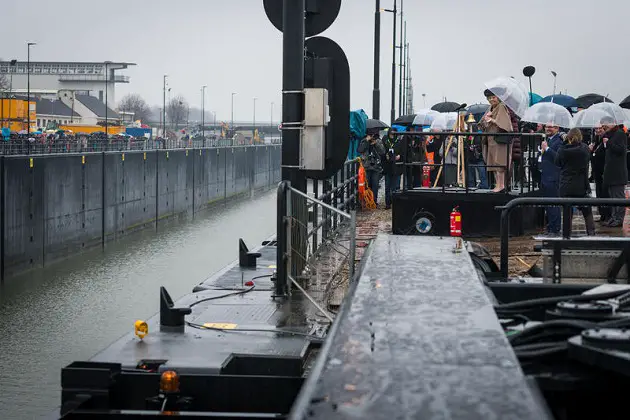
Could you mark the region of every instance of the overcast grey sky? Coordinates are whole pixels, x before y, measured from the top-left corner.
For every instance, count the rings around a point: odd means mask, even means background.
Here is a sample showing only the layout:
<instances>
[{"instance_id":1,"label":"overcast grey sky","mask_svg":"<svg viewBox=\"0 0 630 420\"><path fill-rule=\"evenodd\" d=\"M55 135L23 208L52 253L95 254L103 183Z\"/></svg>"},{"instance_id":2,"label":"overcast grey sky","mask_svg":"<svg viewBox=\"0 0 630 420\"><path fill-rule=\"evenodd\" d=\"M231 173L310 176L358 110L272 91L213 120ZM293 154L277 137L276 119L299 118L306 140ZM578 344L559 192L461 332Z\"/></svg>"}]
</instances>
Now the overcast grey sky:
<instances>
[{"instance_id":1,"label":"overcast grey sky","mask_svg":"<svg viewBox=\"0 0 630 420\"><path fill-rule=\"evenodd\" d=\"M276 103L274 120L279 119L281 96L281 35L267 19L260 0L107 0L99 2L88 0L3 0L0 30L0 57L26 59L26 41L39 43L32 50L32 60L101 61L133 61L139 65L125 72L131 77L130 85L118 85L117 99L130 92L138 92L153 106L161 103L162 75L168 73L173 94L181 93L194 105L200 104L200 86L208 84L206 109L216 111L221 120L230 119L230 93L236 91L235 120L252 119L253 97L257 97L257 120L269 120L271 101ZM618 102L630 93L627 73L630 63L627 21L630 11L630 0L405 0L405 9L411 53L416 109L422 107L422 93L426 93L427 106L431 106L445 96L451 101L472 103L483 101L483 82L501 75L522 78L522 67L535 65L534 91L544 96L551 93L553 85L552 69L558 73L558 89L574 96L591 92L601 93ZM372 109L374 0L343 0L340 16L330 29L323 34L339 43L348 55L351 71L353 109L364 108L369 115ZM391 37L392 14L382 13L381 117L387 121L390 107ZM470 60L461 64L432 62L428 59L455 59ZM381 0L381 7L390 8L394 0Z\"/></svg>"}]
</instances>

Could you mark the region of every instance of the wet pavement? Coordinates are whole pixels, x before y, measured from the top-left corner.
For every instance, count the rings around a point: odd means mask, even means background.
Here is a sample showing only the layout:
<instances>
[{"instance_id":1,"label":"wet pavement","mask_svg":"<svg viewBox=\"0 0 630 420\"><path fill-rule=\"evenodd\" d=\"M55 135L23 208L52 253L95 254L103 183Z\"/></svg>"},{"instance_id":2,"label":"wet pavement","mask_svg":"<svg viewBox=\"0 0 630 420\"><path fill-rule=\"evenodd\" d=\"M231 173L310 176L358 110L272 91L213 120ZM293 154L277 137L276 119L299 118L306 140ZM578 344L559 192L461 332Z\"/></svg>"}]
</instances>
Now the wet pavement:
<instances>
[{"instance_id":1,"label":"wet pavement","mask_svg":"<svg viewBox=\"0 0 630 420\"><path fill-rule=\"evenodd\" d=\"M118 338L132 330L134 320L150 318L159 308L159 286L165 286L174 299L191 292L193 287L237 258L239 236L252 248L275 233L276 194L272 191L248 200L218 206L191 222L171 224L156 231L145 231L108 246L105 251L93 251L44 269L10 279L0 295L0 370L4 375L0 404L3 419L32 419L50 413L60 401L60 369L71 361L88 359Z\"/></svg>"}]
</instances>

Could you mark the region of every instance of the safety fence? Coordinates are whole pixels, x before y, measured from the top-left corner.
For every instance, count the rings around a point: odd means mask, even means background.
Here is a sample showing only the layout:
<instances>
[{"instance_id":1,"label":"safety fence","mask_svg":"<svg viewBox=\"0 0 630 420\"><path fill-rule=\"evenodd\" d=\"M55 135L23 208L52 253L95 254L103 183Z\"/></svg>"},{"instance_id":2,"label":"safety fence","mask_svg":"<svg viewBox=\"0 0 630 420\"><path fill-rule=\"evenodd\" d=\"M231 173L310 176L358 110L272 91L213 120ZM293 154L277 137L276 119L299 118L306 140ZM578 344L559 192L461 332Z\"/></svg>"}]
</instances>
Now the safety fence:
<instances>
[{"instance_id":1,"label":"safety fence","mask_svg":"<svg viewBox=\"0 0 630 420\"><path fill-rule=\"evenodd\" d=\"M440 187L443 191L457 189L465 191L466 193L480 189L490 189L490 181L488 172L502 173L505 194L518 189L522 193L538 190L540 182L540 169L541 143L547 138L543 133L517 133L513 132L497 133L453 132L410 132L398 132L396 136L402 136L403 146L403 157L396 164L403 167L403 190L425 187ZM505 159L506 165L489 165L482 159L481 145L486 143L489 137L495 138L499 145L505 145ZM520 138L521 156L519 160L512 160L513 142L515 138ZM432 163L426 160L426 152L430 151L435 156L440 156L440 163ZM420 150L422 159L414 159ZM392 151L386 150L386 158ZM518 186L512 189L513 182Z\"/></svg>"},{"instance_id":2,"label":"safety fence","mask_svg":"<svg viewBox=\"0 0 630 420\"><path fill-rule=\"evenodd\" d=\"M281 138L273 138L264 143L260 142L253 143L248 141L242 141L231 139L211 138L190 140L129 138L121 137L107 139L103 137L71 137L52 140L44 139L35 139L31 142L26 138L14 138L4 141L0 141L0 155L33 155L101 152L112 152L160 150L172 150L188 148L230 147L256 145L266 145L281 144Z\"/></svg>"},{"instance_id":3,"label":"safety fence","mask_svg":"<svg viewBox=\"0 0 630 420\"><path fill-rule=\"evenodd\" d=\"M497 210L501 210L501 232L500 261L501 281L507 281L509 272L509 238L510 216L513 211L520 207L561 207L563 212L562 223L562 238L553 238L553 270L552 274L554 283L561 283L561 261L562 251L566 249L596 249L596 246L603 246L607 249L619 249L624 251L623 258L626 258L626 248L628 252L628 259L630 263L630 241L626 238L621 238L622 247L611 238L593 237L577 240L571 240L571 231L573 207L602 206L630 207L630 199L592 198L554 198L522 197L510 201L504 206L497 207Z\"/></svg>"},{"instance_id":4,"label":"safety fence","mask_svg":"<svg viewBox=\"0 0 630 420\"><path fill-rule=\"evenodd\" d=\"M330 318L324 308L327 298L354 276L356 225L356 210L358 203L358 160L345 162L342 169L331 178L321 181L313 180L309 182L306 192L293 188L288 181L283 181L278 188L278 254L276 292L277 296L290 296L292 289L298 289L323 313Z\"/></svg>"}]
</instances>

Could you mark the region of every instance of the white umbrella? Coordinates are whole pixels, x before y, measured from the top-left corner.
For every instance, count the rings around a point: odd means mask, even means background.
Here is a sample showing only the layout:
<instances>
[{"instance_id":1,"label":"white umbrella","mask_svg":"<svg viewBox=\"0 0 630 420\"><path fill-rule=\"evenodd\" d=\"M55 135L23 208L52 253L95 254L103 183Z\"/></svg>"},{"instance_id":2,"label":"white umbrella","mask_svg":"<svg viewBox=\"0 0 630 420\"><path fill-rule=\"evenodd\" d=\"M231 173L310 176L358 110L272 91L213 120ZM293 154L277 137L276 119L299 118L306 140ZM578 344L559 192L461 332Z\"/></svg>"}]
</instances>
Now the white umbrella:
<instances>
[{"instance_id":1,"label":"white umbrella","mask_svg":"<svg viewBox=\"0 0 630 420\"><path fill-rule=\"evenodd\" d=\"M554 103L540 102L527 109L522 119L524 121L546 125L550 125L567 128L573 127L573 119L569 111L562 106Z\"/></svg>"},{"instance_id":2,"label":"white umbrella","mask_svg":"<svg viewBox=\"0 0 630 420\"><path fill-rule=\"evenodd\" d=\"M591 107L589 108L578 112L573 118L574 122L574 127L581 128L591 128L600 127L602 119L606 118L609 114L603 110Z\"/></svg>"},{"instance_id":3,"label":"white umbrella","mask_svg":"<svg viewBox=\"0 0 630 420\"><path fill-rule=\"evenodd\" d=\"M439 113L434 119L431 125L431 131L438 131L453 130L458 119L458 112L451 112L449 113Z\"/></svg>"},{"instance_id":4,"label":"white umbrella","mask_svg":"<svg viewBox=\"0 0 630 420\"><path fill-rule=\"evenodd\" d=\"M628 118L623 108L616 104L608 102L604 102L595 104L588 108L588 110L593 109L602 111L606 113L608 117L612 118L612 121L607 122L610 124L619 125L624 125L628 123Z\"/></svg>"},{"instance_id":5,"label":"white umbrella","mask_svg":"<svg viewBox=\"0 0 630 420\"><path fill-rule=\"evenodd\" d=\"M429 109L420 109L416 114L416 116L413 121L412 125L419 126L424 126L432 124L436 116L440 115L440 113L436 111Z\"/></svg>"},{"instance_id":6,"label":"white umbrella","mask_svg":"<svg viewBox=\"0 0 630 420\"><path fill-rule=\"evenodd\" d=\"M500 77L485 83L486 88L499 98L503 103L515 112L518 116L522 118L528 108L530 100L528 90L519 82L515 78Z\"/></svg>"}]
</instances>

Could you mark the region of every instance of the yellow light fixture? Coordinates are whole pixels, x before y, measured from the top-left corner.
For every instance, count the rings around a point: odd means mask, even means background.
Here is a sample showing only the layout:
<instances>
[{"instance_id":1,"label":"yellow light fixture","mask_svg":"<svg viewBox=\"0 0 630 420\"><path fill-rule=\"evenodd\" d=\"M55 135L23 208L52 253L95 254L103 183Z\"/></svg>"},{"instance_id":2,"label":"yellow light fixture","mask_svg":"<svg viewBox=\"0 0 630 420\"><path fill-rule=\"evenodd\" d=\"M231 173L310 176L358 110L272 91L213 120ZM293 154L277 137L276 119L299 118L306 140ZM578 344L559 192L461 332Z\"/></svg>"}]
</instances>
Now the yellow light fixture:
<instances>
[{"instance_id":1,"label":"yellow light fixture","mask_svg":"<svg viewBox=\"0 0 630 420\"><path fill-rule=\"evenodd\" d=\"M469 123L476 123L476 121L473 115L474 114L469 114L468 118L466 122Z\"/></svg>"},{"instance_id":2,"label":"yellow light fixture","mask_svg":"<svg viewBox=\"0 0 630 420\"><path fill-rule=\"evenodd\" d=\"M160 380L160 392L165 393L163 394L175 393L179 392L179 377L176 371L169 370L162 373Z\"/></svg>"},{"instance_id":3,"label":"yellow light fixture","mask_svg":"<svg viewBox=\"0 0 630 420\"><path fill-rule=\"evenodd\" d=\"M148 335L148 325L145 321L139 320L137 320L134 325L134 331L136 336L141 340L147 335Z\"/></svg>"}]
</instances>

